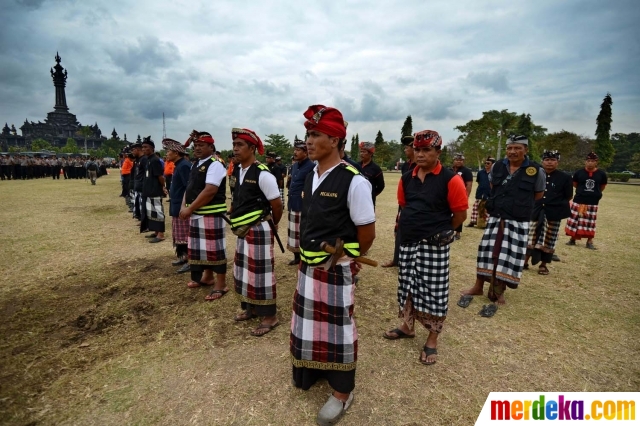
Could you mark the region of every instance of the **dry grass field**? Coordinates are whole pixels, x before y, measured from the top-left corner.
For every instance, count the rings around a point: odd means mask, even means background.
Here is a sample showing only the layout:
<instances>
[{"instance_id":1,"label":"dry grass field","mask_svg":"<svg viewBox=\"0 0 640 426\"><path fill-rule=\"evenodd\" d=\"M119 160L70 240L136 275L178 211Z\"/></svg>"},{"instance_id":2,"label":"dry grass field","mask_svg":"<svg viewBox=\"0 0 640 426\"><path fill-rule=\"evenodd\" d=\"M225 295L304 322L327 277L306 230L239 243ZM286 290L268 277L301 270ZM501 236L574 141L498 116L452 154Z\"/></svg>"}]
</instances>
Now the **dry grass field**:
<instances>
[{"instance_id":1,"label":"dry grass field","mask_svg":"<svg viewBox=\"0 0 640 426\"><path fill-rule=\"evenodd\" d=\"M278 308L282 326L261 339L248 335L255 322L235 323L232 319L240 305L231 293L216 302L204 302L205 289L187 289L187 276L174 274L172 243L147 244L119 196L118 171L92 186L84 181L37 180L0 182L0 423L18 425L112 425L131 424L310 425L330 390L325 381L306 392L291 388L288 325L297 269L285 264L292 256L277 254ZM566 246L563 236L556 250L562 261L550 265L550 276L540 276L534 271L526 271L519 289L506 292L507 304L490 320L476 315L487 299L476 297L467 310L455 306L459 291L474 282L476 248L483 231L464 227L463 238L452 246L451 301L445 330L439 341L439 358L436 366L422 366L417 359L427 333L420 329L417 340L386 341L380 335L396 324L396 269L365 268L356 295L356 315L360 336L355 401L341 425L471 425L490 391L637 391L640 387L640 186L609 185L602 200L596 240L598 251ZM386 174L387 188L378 201L377 237L369 256L383 262L392 256L397 174ZM230 259L236 243L230 232L226 240ZM279 235L286 236L286 218Z\"/></svg>"}]
</instances>

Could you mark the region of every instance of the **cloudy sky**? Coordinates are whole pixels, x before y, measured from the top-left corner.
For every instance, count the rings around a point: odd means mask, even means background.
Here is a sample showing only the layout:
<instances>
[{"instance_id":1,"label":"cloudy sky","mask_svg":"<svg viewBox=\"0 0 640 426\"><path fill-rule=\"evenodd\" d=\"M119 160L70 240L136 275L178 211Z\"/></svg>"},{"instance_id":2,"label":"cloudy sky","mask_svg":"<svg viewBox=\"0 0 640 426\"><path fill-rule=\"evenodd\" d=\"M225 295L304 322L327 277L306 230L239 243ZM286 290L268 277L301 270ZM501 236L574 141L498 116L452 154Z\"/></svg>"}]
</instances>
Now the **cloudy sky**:
<instances>
[{"instance_id":1,"label":"cloudy sky","mask_svg":"<svg viewBox=\"0 0 640 426\"><path fill-rule=\"evenodd\" d=\"M192 129L212 132L220 150L231 148L230 128L249 127L263 136L275 132L290 138L304 135L302 114L309 104L322 104L339 108L350 123L348 136L359 132L360 140L373 140L380 129L387 140L398 139L405 116L412 114L415 130L437 129L447 141L459 135L453 128L492 109L531 113L534 122L554 131L567 130L592 136L601 101L608 90L613 95L613 132L640 132L640 8L636 0L432 1L425 0L312 2L293 1L145 0L6 0L0 12L0 121L20 127L26 118L33 121L43 120L56 102L49 70L58 51L69 74L66 91L68 106L82 124L97 123L106 135L115 127L120 136L150 135L158 142L162 136L162 112L166 117L167 136L184 141Z\"/></svg>"}]
</instances>

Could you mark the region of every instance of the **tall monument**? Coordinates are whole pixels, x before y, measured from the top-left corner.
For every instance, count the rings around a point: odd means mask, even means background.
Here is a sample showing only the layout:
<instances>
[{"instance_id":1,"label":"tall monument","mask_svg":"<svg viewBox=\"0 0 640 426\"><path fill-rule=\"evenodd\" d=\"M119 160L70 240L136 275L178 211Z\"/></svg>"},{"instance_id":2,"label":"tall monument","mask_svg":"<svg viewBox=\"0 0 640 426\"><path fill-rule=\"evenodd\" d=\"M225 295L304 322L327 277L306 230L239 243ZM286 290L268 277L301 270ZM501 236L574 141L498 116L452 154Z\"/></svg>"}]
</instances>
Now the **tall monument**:
<instances>
[{"instance_id":1,"label":"tall monument","mask_svg":"<svg viewBox=\"0 0 640 426\"><path fill-rule=\"evenodd\" d=\"M55 103L54 110L57 112L68 112L69 108L67 106L66 100L65 89L67 77L67 71L60 65L61 59L57 51L55 59L56 64L50 71L54 83L55 89Z\"/></svg>"}]
</instances>

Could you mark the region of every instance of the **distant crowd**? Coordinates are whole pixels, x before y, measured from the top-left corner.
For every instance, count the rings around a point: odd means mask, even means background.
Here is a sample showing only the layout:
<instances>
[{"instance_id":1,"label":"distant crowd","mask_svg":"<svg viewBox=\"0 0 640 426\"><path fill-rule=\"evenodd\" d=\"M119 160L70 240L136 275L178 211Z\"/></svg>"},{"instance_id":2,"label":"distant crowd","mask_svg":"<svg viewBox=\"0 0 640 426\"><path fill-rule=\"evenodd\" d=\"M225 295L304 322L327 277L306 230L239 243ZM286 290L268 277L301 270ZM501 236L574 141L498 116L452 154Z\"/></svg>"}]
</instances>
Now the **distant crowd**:
<instances>
[{"instance_id":1,"label":"distant crowd","mask_svg":"<svg viewBox=\"0 0 640 426\"><path fill-rule=\"evenodd\" d=\"M25 180L45 178L60 179L80 179L90 178L90 171L95 171L97 177L107 174L107 168L118 167L117 161L109 162L91 157L87 159L80 157L60 157L54 156L45 158L26 155L12 155L6 154L0 156L0 180Z\"/></svg>"}]
</instances>

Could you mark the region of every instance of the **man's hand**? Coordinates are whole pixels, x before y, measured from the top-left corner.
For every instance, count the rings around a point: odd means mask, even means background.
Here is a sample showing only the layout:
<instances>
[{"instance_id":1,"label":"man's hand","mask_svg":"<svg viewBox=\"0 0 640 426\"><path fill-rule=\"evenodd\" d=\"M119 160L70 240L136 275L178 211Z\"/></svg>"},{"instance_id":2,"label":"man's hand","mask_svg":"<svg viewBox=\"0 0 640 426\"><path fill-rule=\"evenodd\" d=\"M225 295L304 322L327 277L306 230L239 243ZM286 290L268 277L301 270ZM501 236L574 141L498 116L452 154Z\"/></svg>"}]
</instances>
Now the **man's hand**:
<instances>
[{"instance_id":1,"label":"man's hand","mask_svg":"<svg viewBox=\"0 0 640 426\"><path fill-rule=\"evenodd\" d=\"M179 217L180 219L185 220L189 219L192 213L191 209L188 207L184 207L180 210Z\"/></svg>"}]
</instances>

